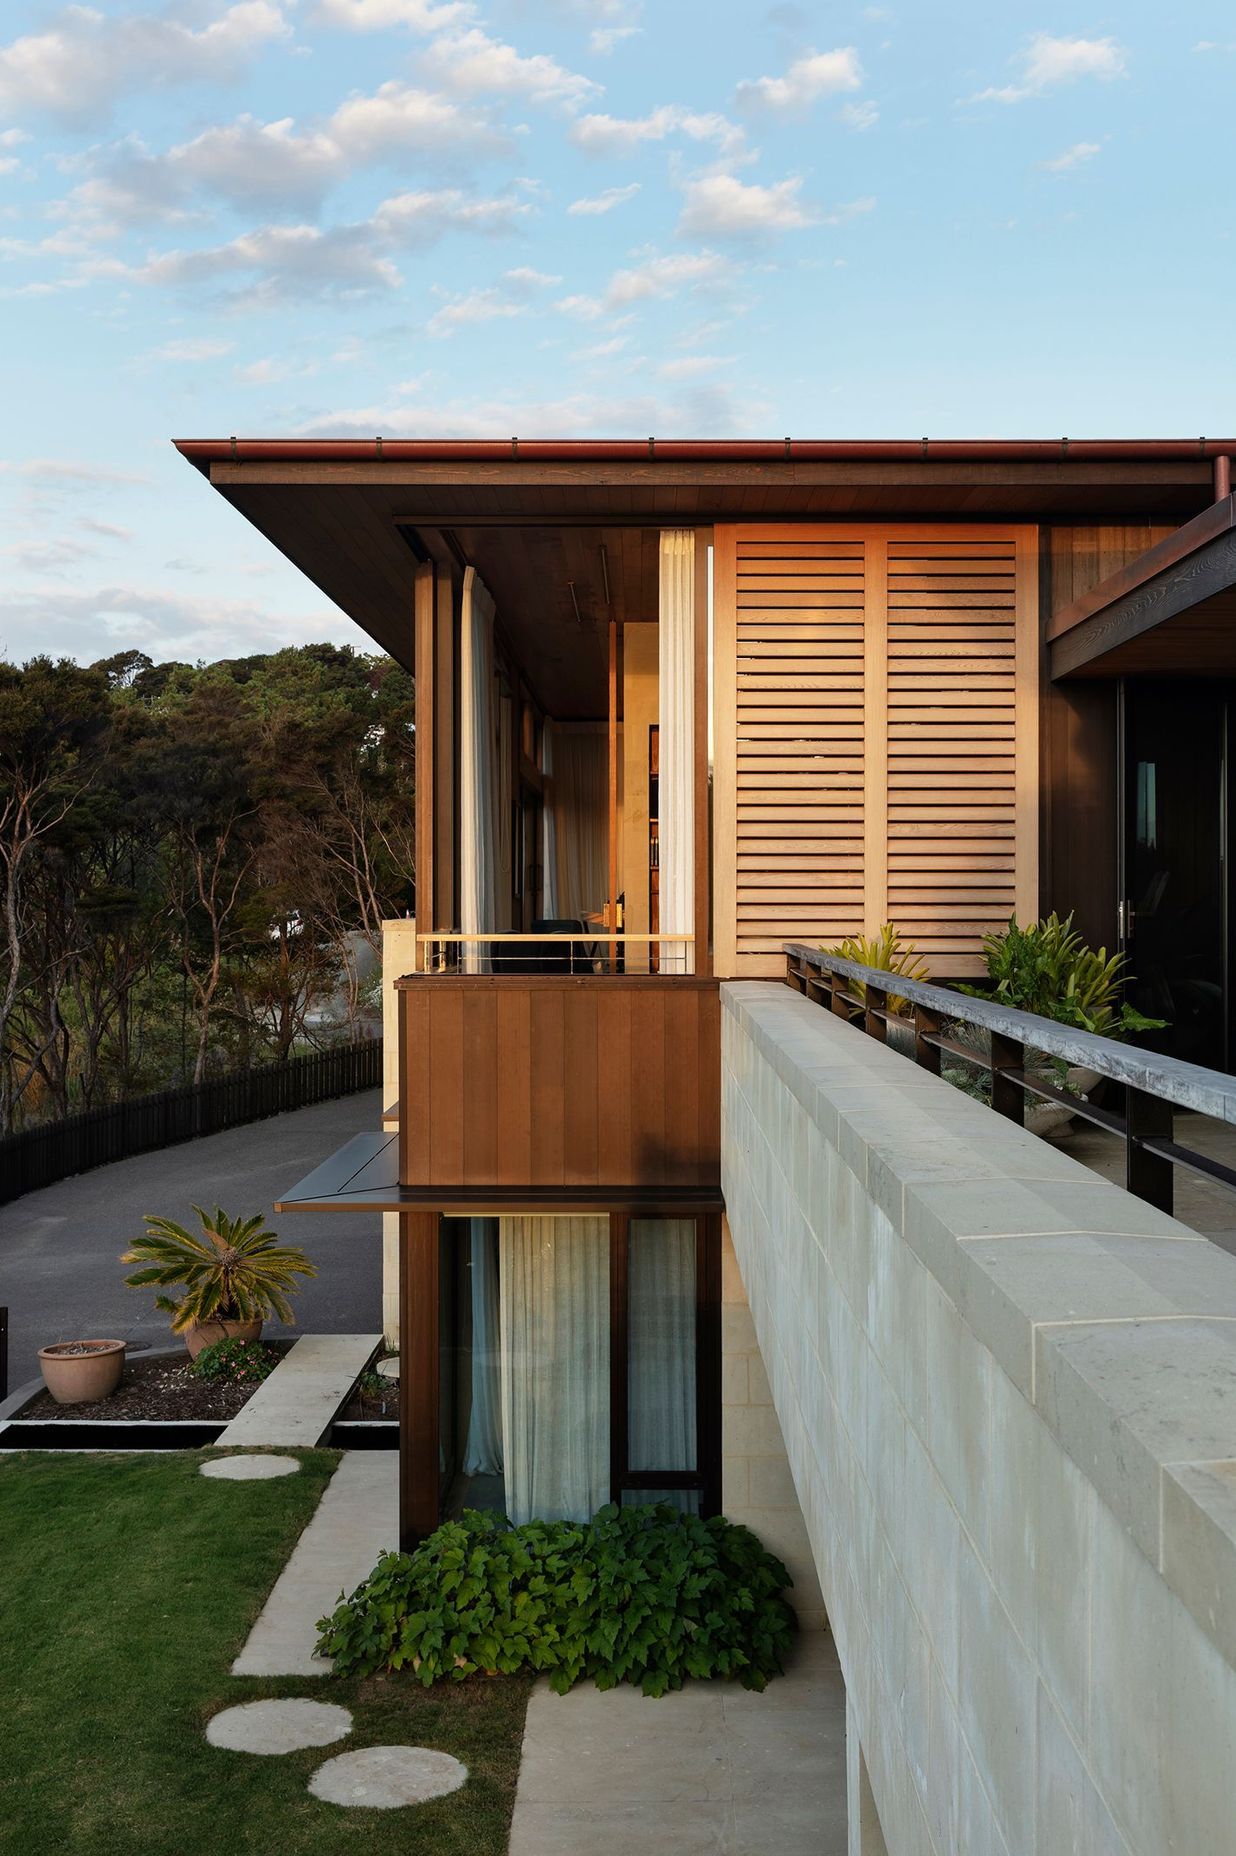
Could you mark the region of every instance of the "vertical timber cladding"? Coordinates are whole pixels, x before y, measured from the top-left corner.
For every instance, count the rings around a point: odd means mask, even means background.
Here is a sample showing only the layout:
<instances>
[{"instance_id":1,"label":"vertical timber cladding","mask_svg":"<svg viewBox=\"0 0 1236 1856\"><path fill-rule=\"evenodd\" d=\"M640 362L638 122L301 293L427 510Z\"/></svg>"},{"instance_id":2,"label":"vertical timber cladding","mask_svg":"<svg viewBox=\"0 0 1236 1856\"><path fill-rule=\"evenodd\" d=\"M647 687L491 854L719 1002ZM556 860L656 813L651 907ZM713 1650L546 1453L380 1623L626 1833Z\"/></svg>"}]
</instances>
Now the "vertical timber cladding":
<instances>
[{"instance_id":1,"label":"vertical timber cladding","mask_svg":"<svg viewBox=\"0 0 1236 1856\"><path fill-rule=\"evenodd\" d=\"M1016 912L1023 921L1037 915L1038 701L1037 531L1030 526L719 525L715 539L716 808L718 972L776 976L786 939L828 944L892 920L940 978L981 972L981 938Z\"/></svg>"}]
</instances>

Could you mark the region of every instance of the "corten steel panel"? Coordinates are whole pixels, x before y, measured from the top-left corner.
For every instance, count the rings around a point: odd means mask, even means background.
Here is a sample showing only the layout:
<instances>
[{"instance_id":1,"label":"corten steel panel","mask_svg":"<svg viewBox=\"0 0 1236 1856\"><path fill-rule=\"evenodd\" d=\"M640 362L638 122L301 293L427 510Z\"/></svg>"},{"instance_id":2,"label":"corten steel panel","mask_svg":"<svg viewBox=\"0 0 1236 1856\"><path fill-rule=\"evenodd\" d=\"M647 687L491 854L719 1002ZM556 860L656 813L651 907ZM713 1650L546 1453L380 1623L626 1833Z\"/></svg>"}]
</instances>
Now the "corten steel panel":
<instances>
[{"instance_id":1,"label":"corten steel panel","mask_svg":"<svg viewBox=\"0 0 1236 1856\"><path fill-rule=\"evenodd\" d=\"M398 982L405 1033L404 1075L401 1080L400 1182L413 1187L715 1188L719 1179L720 1016L718 984L709 977L634 976L411 975Z\"/></svg>"}]
</instances>

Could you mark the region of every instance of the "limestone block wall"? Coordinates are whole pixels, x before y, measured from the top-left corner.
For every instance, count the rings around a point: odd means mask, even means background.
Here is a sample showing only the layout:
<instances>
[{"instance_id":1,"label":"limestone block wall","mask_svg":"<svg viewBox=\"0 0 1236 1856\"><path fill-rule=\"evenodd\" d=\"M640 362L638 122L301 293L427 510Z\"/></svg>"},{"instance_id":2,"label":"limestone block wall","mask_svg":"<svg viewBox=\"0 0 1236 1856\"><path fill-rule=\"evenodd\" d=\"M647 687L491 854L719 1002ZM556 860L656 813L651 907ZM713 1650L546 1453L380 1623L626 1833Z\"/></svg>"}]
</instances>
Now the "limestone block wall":
<instances>
[{"instance_id":1,"label":"limestone block wall","mask_svg":"<svg viewBox=\"0 0 1236 1856\"><path fill-rule=\"evenodd\" d=\"M1236 1260L774 981L723 985L723 1182L734 1248L847 1685L852 1735L851 1855L930 1856L1232 1856L1236 1834Z\"/></svg>"},{"instance_id":2,"label":"limestone block wall","mask_svg":"<svg viewBox=\"0 0 1236 1856\"><path fill-rule=\"evenodd\" d=\"M802 1629L821 1629L826 1622L819 1580L747 1298L727 1226L723 1230L722 1305L722 1508L728 1519L746 1525L783 1561L794 1583L790 1597Z\"/></svg>"},{"instance_id":3,"label":"limestone block wall","mask_svg":"<svg viewBox=\"0 0 1236 1856\"><path fill-rule=\"evenodd\" d=\"M399 1049L398 1019L399 997L394 987L397 979L415 970L415 919L405 918L383 922L382 995L383 1015L383 1108L395 1102L399 1095L398 1053ZM396 1214L383 1214L383 1286L382 1313L384 1337L389 1344L397 1344L399 1328L398 1290L398 1218Z\"/></svg>"}]
</instances>

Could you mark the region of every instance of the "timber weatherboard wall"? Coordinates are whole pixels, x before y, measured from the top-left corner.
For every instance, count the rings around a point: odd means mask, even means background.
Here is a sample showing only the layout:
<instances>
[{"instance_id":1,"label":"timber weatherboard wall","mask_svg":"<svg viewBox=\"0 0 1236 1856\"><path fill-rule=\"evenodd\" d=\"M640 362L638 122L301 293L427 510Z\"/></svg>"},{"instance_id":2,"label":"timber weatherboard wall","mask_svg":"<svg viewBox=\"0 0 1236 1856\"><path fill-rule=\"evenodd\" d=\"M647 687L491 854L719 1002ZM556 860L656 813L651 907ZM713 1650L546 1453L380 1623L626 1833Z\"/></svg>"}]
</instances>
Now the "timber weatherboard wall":
<instances>
[{"instance_id":1,"label":"timber weatherboard wall","mask_svg":"<svg viewBox=\"0 0 1236 1856\"><path fill-rule=\"evenodd\" d=\"M1236 1259L785 987L750 982L723 985L723 1183L730 1229L841 1661L855 1732L890 1856L1229 1856L1236 1845L1236 1410L1230 1391L1236 1351Z\"/></svg>"},{"instance_id":2,"label":"timber weatherboard wall","mask_svg":"<svg viewBox=\"0 0 1236 1856\"><path fill-rule=\"evenodd\" d=\"M714 940L721 975L777 975L786 938L827 942L875 930L891 917L942 977L980 971L982 938L1013 914L1032 919L1038 908L1039 542L1034 526L835 524L718 525L714 566L715 844Z\"/></svg>"},{"instance_id":3,"label":"timber weatherboard wall","mask_svg":"<svg viewBox=\"0 0 1236 1856\"><path fill-rule=\"evenodd\" d=\"M401 999L400 1178L404 1185L434 1187L661 1187L715 1193L719 1176L720 1012L717 982L705 977L590 974L582 976L413 974L396 982Z\"/></svg>"}]
</instances>

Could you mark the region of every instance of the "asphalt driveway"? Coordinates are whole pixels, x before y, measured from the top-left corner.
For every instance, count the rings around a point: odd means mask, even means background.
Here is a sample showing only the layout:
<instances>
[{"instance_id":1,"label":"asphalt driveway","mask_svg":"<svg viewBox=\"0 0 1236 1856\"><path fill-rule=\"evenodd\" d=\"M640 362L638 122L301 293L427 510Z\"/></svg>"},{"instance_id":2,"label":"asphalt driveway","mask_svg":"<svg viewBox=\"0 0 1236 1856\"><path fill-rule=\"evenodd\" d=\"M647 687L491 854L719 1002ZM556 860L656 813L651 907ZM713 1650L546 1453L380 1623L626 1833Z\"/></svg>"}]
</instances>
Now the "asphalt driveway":
<instances>
[{"instance_id":1,"label":"asphalt driveway","mask_svg":"<svg viewBox=\"0 0 1236 1856\"><path fill-rule=\"evenodd\" d=\"M163 1346L168 1340L167 1317L153 1308L153 1292L125 1288L119 1255L142 1229L147 1211L194 1225L193 1205L221 1206L233 1215L270 1211L273 1200L355 1133L380 1127L381 1091L375 1089L90 1171L0 1207L0 1302L10 1310L9 1390L38 1373L37 1347L52 1341L90 1335ZM299 1328L319 1332L378 1332L381 1324L381 1215L301 1213L274 1221L283 1238L304 1248L320 1273L295 1298ZM276 1323L267 1330L273 1335L289 1332Z\"/></svg>"}]
</instances>

